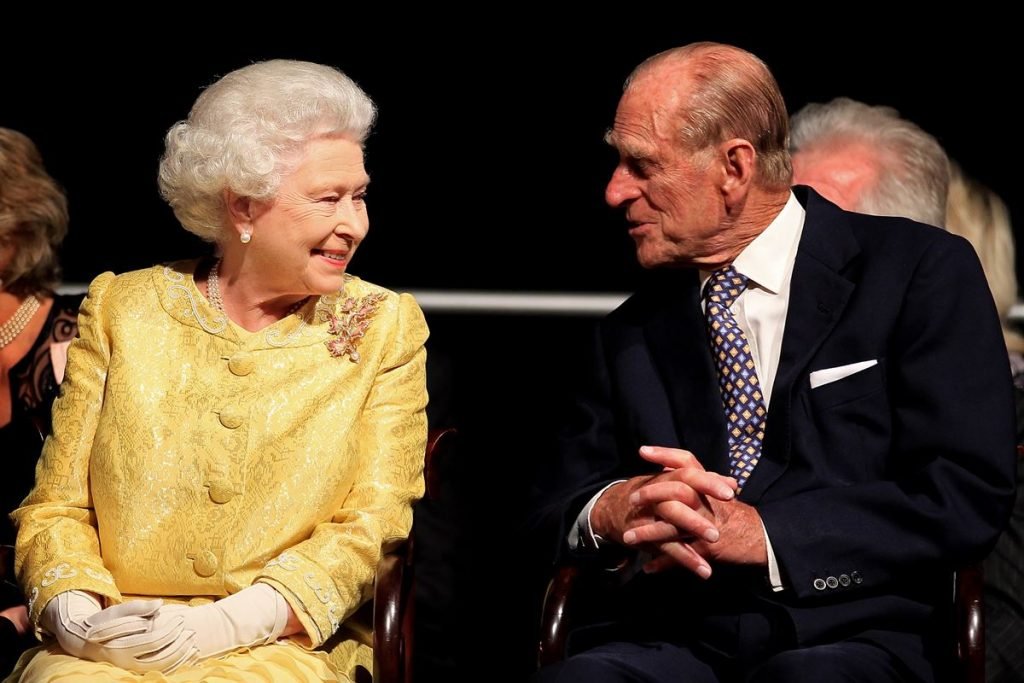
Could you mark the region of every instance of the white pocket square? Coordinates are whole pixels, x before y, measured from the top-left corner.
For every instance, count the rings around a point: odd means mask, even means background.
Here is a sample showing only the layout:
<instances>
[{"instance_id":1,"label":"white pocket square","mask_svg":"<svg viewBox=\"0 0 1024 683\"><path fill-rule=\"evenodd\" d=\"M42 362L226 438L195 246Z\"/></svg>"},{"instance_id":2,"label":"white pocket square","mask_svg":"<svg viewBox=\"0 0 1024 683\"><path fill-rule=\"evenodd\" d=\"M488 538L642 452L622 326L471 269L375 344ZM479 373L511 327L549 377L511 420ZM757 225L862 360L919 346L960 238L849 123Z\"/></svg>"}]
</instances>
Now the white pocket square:
<instances>
[{"instance_id":1,"label":"white pocket square","mask_svg":"<svg viewBox=\"0 0 1024 683\"><path fill-rule=\"evenodd\" d=\"M829 368L823 369L811 372L809 376L810 386L813 389L842 379L876 365L879 362L875 359Z\"/></svg>"}]
</instances>

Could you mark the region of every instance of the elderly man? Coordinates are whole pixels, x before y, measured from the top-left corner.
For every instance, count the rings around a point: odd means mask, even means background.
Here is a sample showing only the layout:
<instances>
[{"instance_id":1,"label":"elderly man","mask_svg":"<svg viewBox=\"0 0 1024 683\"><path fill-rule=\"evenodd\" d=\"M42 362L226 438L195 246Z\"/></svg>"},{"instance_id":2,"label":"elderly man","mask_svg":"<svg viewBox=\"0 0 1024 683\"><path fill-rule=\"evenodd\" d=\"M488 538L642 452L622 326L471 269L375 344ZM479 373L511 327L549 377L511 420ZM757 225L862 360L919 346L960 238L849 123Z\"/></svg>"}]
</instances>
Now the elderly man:
<instances>
[{"instance_id":1,"label":"elderly man","mask_svg":"<svg viewBox=\"0 0 1024 683\"><path fill-rule=\"evenodd\" d=\"M623 209L642 266L663 271L601 324L593 383L565 433L541 518L551 522L562 553L625 554L640 569L604 597L604 623L575 640L586 649L539 675L544 681L934 681L949 649L946 613L953 567L982 555L1006 521L1013 495L1014 410L998 318L976 257L967 243L908 220L847 213L805 186L792 190L786 109L773 77L758 58L735 47L702 42L656 55L639 66L627 81L608 140L620 156L605 194L610 206Z\"/></svg>"}]
</instances>

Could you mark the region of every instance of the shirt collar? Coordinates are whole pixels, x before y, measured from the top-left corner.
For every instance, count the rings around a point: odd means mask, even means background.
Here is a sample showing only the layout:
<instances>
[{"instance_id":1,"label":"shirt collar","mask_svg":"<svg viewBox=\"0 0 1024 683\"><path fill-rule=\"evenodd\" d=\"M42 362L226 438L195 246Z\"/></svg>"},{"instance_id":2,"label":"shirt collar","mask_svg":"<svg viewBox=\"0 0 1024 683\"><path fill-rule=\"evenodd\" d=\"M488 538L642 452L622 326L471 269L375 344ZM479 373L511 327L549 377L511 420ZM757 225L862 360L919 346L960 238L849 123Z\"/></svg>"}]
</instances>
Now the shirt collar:
<instances>
[{"instance_id":1,"label":"shirt collar","mask_svg":"<svg viewBox=\"0 0 1024 683\"><path fill-rule=\"evenodd\" d=\"M791 191L787 202L781 211L772 221L737 257L733 263L735 269L759 287L776 295L781 291L794 259L806 212L793 193ZM700 270L701 291L711 275L710 271Z\"/></svg>"}]
</instances>

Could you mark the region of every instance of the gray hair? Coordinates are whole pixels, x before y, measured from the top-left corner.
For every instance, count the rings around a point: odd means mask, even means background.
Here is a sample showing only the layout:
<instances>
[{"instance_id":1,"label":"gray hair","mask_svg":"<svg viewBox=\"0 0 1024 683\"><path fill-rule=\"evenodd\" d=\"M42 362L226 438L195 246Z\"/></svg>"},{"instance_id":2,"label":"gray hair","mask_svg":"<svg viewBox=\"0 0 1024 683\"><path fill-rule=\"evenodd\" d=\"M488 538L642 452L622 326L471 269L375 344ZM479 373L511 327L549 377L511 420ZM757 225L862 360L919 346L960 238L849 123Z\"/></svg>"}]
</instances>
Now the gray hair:
<instances>
[{"instance_id":1,"label":"gray hair","mask_svg":"<svg viewBox=\"0 0 1024 683\"><path fill-rule=\"evenodd\" d=\"M161 193L185 228L207 241L218 241L225 226L224 189L240 195L264 201L272 198L306 143L315 138L340 135L364 144L377 114L374 104L352 79L333 67L303 61L271 60L240 68L219 79L198 97L187 119L172 126L166 136L166 149L160 163L159 182Z\"/></svg>"},{"instance_id":2,"label":"gray hair","mask_svg":"<svg viewBox=\"0 0 1024 683\"><path fill-rule=\"evenodd\" d=\"M659 64L672 60L685 65L688 77L694 81L693 89L679 111L681 118L680 139L687 148L696 151L734 137L749 141L756 151L756 180L761 186L776 189L789 188L793 176L788 146L789 125L786 107L777 82L764 62L751 53L736 47L712 42L698 42L665 51L649 58L635 68L623 87L627 90L635 79Z\"/></svg>"},{"instance_id":3,"label":"gray hair","mask_svg":"<svg viewBox=\"0 0 1024 683\"><path fill-rule=\"evenodd\" d=\"M944 226L949 177L949 160L936 139L908 120L901 118L895 109L883 106L873 106L841 96L829 102L808 104L791 118L791 150L793 154L819 147L840 146L845 143L856 142L864 144L876 152L878 161L878 181L873 187L867 188L854 210L863 213L906 217L935 226Z\"/></svg>"}]
</instances>

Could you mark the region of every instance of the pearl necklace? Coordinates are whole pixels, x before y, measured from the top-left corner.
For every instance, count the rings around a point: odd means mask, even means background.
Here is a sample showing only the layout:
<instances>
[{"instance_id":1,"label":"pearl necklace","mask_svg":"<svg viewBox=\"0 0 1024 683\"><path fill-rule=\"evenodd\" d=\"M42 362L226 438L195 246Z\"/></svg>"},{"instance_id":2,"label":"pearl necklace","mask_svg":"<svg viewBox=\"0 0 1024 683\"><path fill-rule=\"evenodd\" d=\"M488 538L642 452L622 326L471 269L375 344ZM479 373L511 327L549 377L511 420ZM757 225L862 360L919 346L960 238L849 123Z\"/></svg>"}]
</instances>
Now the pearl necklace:
<instances>
[{"instance_id":1,"label":"pearl necklace","mask_svg":"<svg viewBox=\"0 0 1024 683\"><path fill-rule=\"evenodd\" d=\"M0 326L0 349L5 347L15 340L26 327L34 315L41 306L41 302L34 296L28 296L19 306L10 318Z\"/></svg>"},{"instance_id":2,"label":"pearl necklace","mask_svg":"<svg viewBox=\"0 0 1024 683\"><path fill-rule=\"evenodd\" d=\"M222 313L225 313L224 305L219 284L219 272L222 259L218 258L209 272L207 281L208 299L215 309ZM292 305L283 317L287 317L299 311L309 298L305 297Z\"/></svg>"},{"instance_id":3,"label":"pearl necklace","mask_svg":"<svg viewBox=\"0 0 1024 683\"><path fill-rule=\"evenodd\" d=\"M207 286L208 297L210 302L216 310L223 313L225 311L219 285L219 272L221 261L219 257L215 262L208 275Z\"/></svg>"}]
</instances>

